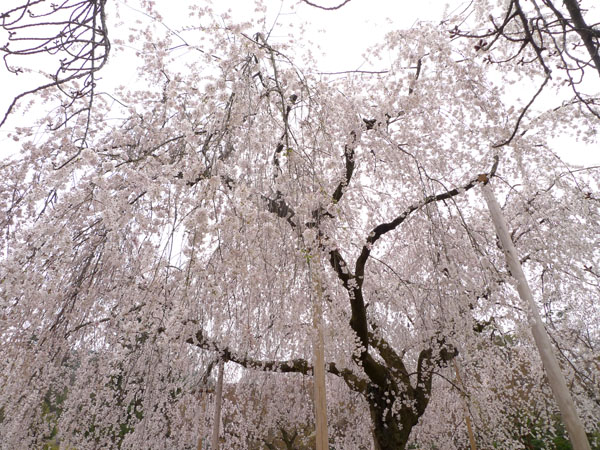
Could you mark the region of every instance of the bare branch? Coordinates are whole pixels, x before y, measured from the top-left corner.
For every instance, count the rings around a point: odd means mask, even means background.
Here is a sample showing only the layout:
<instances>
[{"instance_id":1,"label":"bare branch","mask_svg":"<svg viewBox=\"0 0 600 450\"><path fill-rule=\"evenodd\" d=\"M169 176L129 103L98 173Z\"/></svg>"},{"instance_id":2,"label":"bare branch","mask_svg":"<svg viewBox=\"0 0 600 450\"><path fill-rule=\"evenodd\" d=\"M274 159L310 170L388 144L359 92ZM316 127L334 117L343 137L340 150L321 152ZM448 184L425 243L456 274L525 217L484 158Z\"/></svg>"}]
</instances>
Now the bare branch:
<instances>
[{"instance_id":1,"label":"bare branch","mask_svg":"<svg viewBox=\"0 0 600 450\"><path fill-rule=\"evenodd\" d=\"M540 94L550 79L550 75L547 75L544 80L542 84L536 92L528 103L522 110L517 119L515 126L513 127L513 131L509 138L502 142L497 144L493 145L493 148L498 148L509 144L514 138L519 128L521 122L524 116L536 99Z\"/></svg>"},{"instance_id":2,"label":"bare branch","mask_svg":"<svg viewBox=\"0 0 600 450\"><path fill-rule=\"evenodd\" d=\"M108 38L105 9L106 0L65 0L61 5L52 4L48 10L34 8L44 3L43 1L28 1L20 6L4 12L0 12L0 27L9 33L7 40L0 48L6 68L9 72L20 74L23 69L10 63L13 58L44 54L51 55L58 59L58 67L49 75L52 81L16 95L4 114L0 123L1 127L13 111L18 101L29 95L38 93L51 88L58 88L66 100L62 105L65 110L79 101L84 101L86 106L79 109L75 115L86 112L88 123L93 103L97 72L106 64L110 50L110 42ZM82 79L83 85L76 88L68 88L69 82ZM84 144L87 137L87 126L80 140ZM15 49L9 44L18 44Z\"/></svg>"}]
</instances>

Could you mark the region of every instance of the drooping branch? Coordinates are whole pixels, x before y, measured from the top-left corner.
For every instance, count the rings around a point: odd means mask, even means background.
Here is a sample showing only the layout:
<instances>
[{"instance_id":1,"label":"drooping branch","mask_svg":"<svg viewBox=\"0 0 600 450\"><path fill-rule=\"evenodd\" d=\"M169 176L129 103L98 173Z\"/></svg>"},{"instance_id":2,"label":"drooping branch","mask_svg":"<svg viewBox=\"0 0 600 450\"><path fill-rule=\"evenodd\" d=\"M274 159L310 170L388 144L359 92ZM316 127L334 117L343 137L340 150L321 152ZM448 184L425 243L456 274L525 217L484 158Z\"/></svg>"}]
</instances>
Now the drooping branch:
<instances>
[{"instance_id":1,"label":"drooping branch","mask_svg":"<svg viewBox=\"0 0 600 450\"><path fill-rule=\"evenodd\" d=\"M511 134L507 139L497 144L493 145L493 148L498 148L510 144L516 135L519 129L522 120L527 112L541 93L544 88L550 79L549 72L543 82L539 88L533 96L528 103L522 110L518 117Z\"/></svg>"},{"instance_id":2,"label":"drooping branch","mask_svg":"<svg viewBox=\"0 0 600 450\"><path fill-rule=\"evenodd\" d=\"M498 165L498 158L496 157L489 174L481 174L471 180L463 186L459 188L455 188L442 193L428 196L416 203L410 206L390 222L380 224L373 229L367 238L355 266L355 275L359 286L363 286L365 266L371 252L372 246L385 234L396 229L401 224L414 212L429 204L451 198L459 195L467 191L481 183L487 183L490 178L494 176Z\"/></svg>"},{"instance_id":3,"label":"drooping branch","mask_svg":"<svg viewBox=\"0 0 600 450\"><path fill-rule=\"evenodd\" d=\"M193 337L186 338L186 343L190 344L202 349L212 351L218 353L223 360L236 363L244 368L258 370L266 372L289 373L297 373L305 375L311 375L314 367L306 360L302 358L298 358L287 360L263 360L252 358L247 355L241 355L237 352L233 351L228 347L218 345L216 342L206 338L202 330L198 330ZM357 376L349 369L339 369L335 364L330 362L325 364L325 369L330 373L341 378L355 391L360 393L364 393L367 385L367 381ZM164 329L159 329L159 332L164 332Z\"/></svg>"},{"instance_id":4,"label":"drooping branch","mask_svg":"<svg viewBox=\"0 0 600 450\"><path fill-rule=\"evenodd\" d=\"M192 337L187 338L185 342L202 349L217 352L224 361L230 361L240 365L243 367L265 371L287 373L298 373L307 374L312 371L312 367L306 360L301 358L284 361L268 360L258 360L247 356L243 356L225 346L220 346L214 341L206 337L202 330L198 330ZM163 328L158 331L163 332Z\"/></svg>"}]
</instances>

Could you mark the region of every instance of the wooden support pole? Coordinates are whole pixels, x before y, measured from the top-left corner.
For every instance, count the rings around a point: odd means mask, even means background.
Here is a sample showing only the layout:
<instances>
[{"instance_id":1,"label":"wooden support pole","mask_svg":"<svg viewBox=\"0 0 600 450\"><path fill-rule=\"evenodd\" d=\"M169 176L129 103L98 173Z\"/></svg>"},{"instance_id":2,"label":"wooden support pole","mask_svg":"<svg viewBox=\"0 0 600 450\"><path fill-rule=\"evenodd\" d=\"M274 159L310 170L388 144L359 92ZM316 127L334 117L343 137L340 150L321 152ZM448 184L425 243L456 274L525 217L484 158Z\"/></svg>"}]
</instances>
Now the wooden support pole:
<instances>
[{"instance_id":1,"label":"wooden support pole","mask_svg":"<svg viewBox=\"0 0 600 450\"><path fill-rule=\"evenodd\" d=\"M329 447L328 442L327 417L324 351L324 342L322 326L322 289L318 274L312 274L315 286L316 294L313 301L313 326L315 331L315 335L313 343L313 364L315 420L316 420L316 450L328 450Z\"/></svg>"},{"instance_id":2,"label":"wooden support pole","mask_svg":"<svg viewBox=\"0 0 600 450\"><path fill-rule=\"evenodd\" d=\"M197 450L202 450L203 443L204 437L204 424L206 409L206 392L204 389L201 394L201 412L200 416L201 418L201 422L200 431L198 435L197 446Z\"/></svg>"},{"instance_id":3,"label":"wooden support pole","mask_svg":"<svg viewBox=\"0 0 600 450\"><path fill-rule=\"evenodd\" d=\"M455 367L456 380L463 390L462 395L464 403L465 415L465 420L467 428L470 446L471 450L477 450L476 442L473 431L467 402L468 400L465 391L465 387L460 376L459 369L456 359L453 359L454 369Z\"/></svg>"},{"instance_id":4,"label":"wooden support pole","mask_svg":"<svg viewBox=\"0 0 600 450\"><path fill-rule=\"evenodd\" d=\"M554 396L557 402L566 428L574 450L590 450L590 445L583 426L577 414L573 400L567 387L566 381L562 373L537 307L520 263L518 255L509 233L508 228L499 205L488 182L482 188L484 197L491 215L496 231L501 243L511 275L515 278L518 292L521 298L528 306L528 318L532 333Z\"/></svg>"},{"instance_id":5,"label":"wooden support pole","mask_svg":"<svg viewBox=\"0 0 600 450\"><path fill-rule=\"evenodd\" d=\"M221 415L222 397L223 383L224 361L220 359L218 368L219 369L216 388L215 392L214 407L214 413L212 433L211 442L211 450L219 450L219 439L220 429Z\"/></svg>"}]
</instances>

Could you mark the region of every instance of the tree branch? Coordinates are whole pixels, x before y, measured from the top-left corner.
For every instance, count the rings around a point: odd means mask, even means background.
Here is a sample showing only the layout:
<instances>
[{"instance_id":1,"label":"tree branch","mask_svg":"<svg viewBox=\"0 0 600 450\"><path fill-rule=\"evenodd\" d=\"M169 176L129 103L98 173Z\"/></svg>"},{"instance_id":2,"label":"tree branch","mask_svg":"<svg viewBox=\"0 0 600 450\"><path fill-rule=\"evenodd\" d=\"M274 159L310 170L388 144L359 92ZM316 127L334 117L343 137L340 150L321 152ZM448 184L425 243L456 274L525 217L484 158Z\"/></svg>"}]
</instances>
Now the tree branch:
<instances>
[{"instance_id":1,"label":"tree branch","mask_svg":"<svg viewBox=\"0 0 600 450\"><path fill-rule=\"evenodd\" d=\"M409 374L402 359L387 341L382 337L376 337L373 333L369 333L369 340L372 346L375 347L388 366L394 373L406 386L411 386L410 381Z\"/></svg>"},{"instance_id":2,"label":"tree branch","mask_svg":"<svg viewBox=\"0 0 600 450\"><path fill-rule=\"evenodd\" d=\"M287 204L282 195L281 192L277 191L275 199L264 196L261 197L265 200L267 206L267 210L272 213L281 218L285 219L290 225L294 229L298 226L292 219L295 215L293 208Z\"/></svg>"},{"instance_id":3,"label":"tree branch","mask_svg":"<svg viewBox=\"0 0 600 450\"><path fill-rule=\"evenodd\" d=\"M96 73L106 64L110 51L110 42L108 38L105 9L106 0L81 0L73 3L64 2L61 6L50 5L50 12L35 14L32 10L33 5L44 3L43 1L27 1L22 5L0 14L0 28L9 33L5 43L0 43L0 51L3 55L4 63L8 71L17 74L23 71L22 68L10 66L8 57L27 56L39 54L60 55L59 66L50 76L52 81L16 95L0 120L0 128L4 124L19 100L28 95L37 93L53 87L58 89L67 97L67 103L63 105L65 109L73 105L76 101L88 97L87 105L75 113L88 112L86 132L95 93ZM83 86L68 92L64 84L79 79L83 79ZM47 37L39 37L40 30L50 30L51 35ZM9 46L13 41L26 47L14 49ZM35 35L21 37L18 33L33 31ZM68 19L62 20L61 14L68 14ZM36 21L42 17L51 17L43 21ZM14 19L9 16L14 13L18 16ZM54 20L55 14L61 17ZM83 143L87 136L84 132Z\"/></svg>"},{"instance_id":4,"label":"tree branch","mask_svg":"<svg viewBox=\"0 0 600 450\"><path fill-rule=\"evenodd\" d=\"M417 367L417 385L415 389L416 406L419 416L423 414L427 406L430 396L432 388L432 379L435 370L442 367L446 363L450 361L459 354L454 346L447 344L444 337L437 338L437 342L432 342L432 346L421 351L418 358ZM435 346L439 349L434 352L433 347Z\"/></svg>"},{"instance_id":5,"label":"tree branch","mask_svg":"<svg viewBox=\"0 0 600 450\"><path fill-rule=\"evenodd\" d=\"M351 131L351 142L344 146L345 174L344 179L339 183L334 192L332 196L334 203L338 203L341 199L344 192L344 188L348 186L351 180L355 167L355 153L354 151L360 137L355 131Z\"/></svg>"},{"instance_id":6,"label":"tree branch","mask_svg":"<svg viewBox=\"0 0 600 450\"><path fill-rule=\"evenodd\" d=\"M504 141L500 143L493 145L493 148L498 148L507 145L512 141L516 134L519 128L521 122L524 116L539 95L548 82L550 78L550 76L548 72L542 84L533 96L527 105L522 110L518 117L512 133L510 137Z\"/></svg>"},{"instance_id":7,"label":"tree branch","mask_svg":"<svg viewBox=\"0 0 600 450\"><path fill-rule=\"evenodd\" d=\"M495 156L495 160L489 173L479 175L460 188L455 188L440 194L432 195L426 197L420 201L410 206L403 212L390 222L381 224L374 228L369 235L358 259L355 266L355 275L360 287L364 280L364 274L365 266L371 252L372 246L386 233L394 230L409 217L412 213L429 204L454 197L469 190L480 183L486 184L495 174L499 160Z\"/></svg>"},{"instance_id":8,"label":"tree branch","mask_svg":"<svg viewBox=\"0 0 600 450\"><path fill-rule=\"evenodd\" d=\"M587 25L581 13L581 8L576 0L563 0L563 1L575 26L575 30L580 36L600 76L600 65L599 44L593 40L600 38L600 31L594 29Z\"/></svg>"},{"instance_id":9,"label":"tree branch","mask_svg":"<svg viewBox=\"0 0 600 450\"><path fill-rule=\"evenodd\" d=\"M202 330L198 330L193 337L189 337L185 342L202 349L217 352L223 360L233 362L245 368L258 370L267 372L290 373L298 373L306 375L312 374L313 368L304 358L297 358L283 361L269 360L259 360L247 356L242 356L227 347L222 347L213 341L206 338ZM325 368L328 372L343 379L354 391L361 393L366 392L367 381L357 376L349 369L340 369L333 363L326 363ZM166 331L161 328L158 333Z\"/></svg>"}]
</instances>

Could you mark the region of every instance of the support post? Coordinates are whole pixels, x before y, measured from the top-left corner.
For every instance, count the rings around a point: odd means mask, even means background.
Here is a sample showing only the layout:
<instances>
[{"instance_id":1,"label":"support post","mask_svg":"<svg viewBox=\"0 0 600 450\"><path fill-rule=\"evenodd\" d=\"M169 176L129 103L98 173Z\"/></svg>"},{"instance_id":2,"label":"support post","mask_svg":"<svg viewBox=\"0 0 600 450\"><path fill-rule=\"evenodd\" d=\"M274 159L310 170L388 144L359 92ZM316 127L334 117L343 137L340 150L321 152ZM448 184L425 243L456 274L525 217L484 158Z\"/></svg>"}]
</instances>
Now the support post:
<instances>
[{"instance_id":1,"label":"support post","mask_svg":"<svg viewBox=\"0 0 600 450\"><path fill-rule=\"evenodd\" d=\"M482 187L483 194L492 218L496 231L501 243L509 269L516 281L516 285L520 298L528 305L528 318L532 333L554 396L558 404L567 431L574 450L590 450L590 445L583 426L577 414L573 400L567 387L565 378L561 371L545 328L534 300L526 278L522 269L518 255L509 233L508 228L500 207L486 178Z\"/></svg>"},{"instance_id":2,"label":"support post","mask_svg":"<svg viewBox=\"0 0 600 450\"><path fill-rule=\"evenodd\" d=\"M324 342L322 326L322 288L318 274L313 274L313 278L315 286L316 294L313 301L313 326L315 331L315 335L313 343L313 358L314 398L316 429L316 450L328 450L327 410L326 403L325 364L324 359Z\"/></svg>"},{"instance_id":3,"label":"support post","mask_svg":"<svg viewBox=\"0 0 600 450\"><path fill-rule=\"evenodd\" d=\"M454 369L455 369L456 379L458 383L461 387L463 391L462 395L464 403L465 415L465 419L469 440L471 450L477 450L476 442L472 428L468 405L468 400L467 396L465 392L465 387L460 376L459 369L456 359L453 359Z\"/></svg>"},{"instance_id":4,"label":"support post","mask_svg":"<svg viewBox=\"0 0 600 450\"><path fill-rule=\"evenodd\" d=\"M202 450L204 438L205 437L204 432L204 423L206 411L206 391L207 390L203 389L201 395L201 422L200 431L198 437L197 446L197 450Z\"/></svg>"},{"instance_id":5,"label":"support post","mask_svg":"<svg viewBox=\"0 0 600 450\"><path fill-rule=\"evenodd\" d=\"M224 361L221 359L219 362L219 369L215 394L214 405L215 403L214 412L213 425L211 441L211 450L219 450L219 437L220 431L221 413L222 399L223 381L224 365Z\"/></svg>"}]
</instances>

